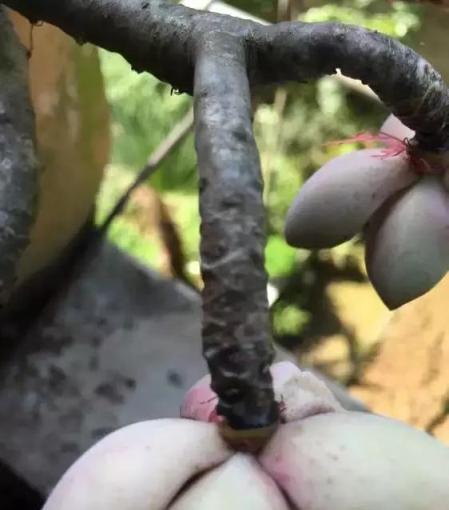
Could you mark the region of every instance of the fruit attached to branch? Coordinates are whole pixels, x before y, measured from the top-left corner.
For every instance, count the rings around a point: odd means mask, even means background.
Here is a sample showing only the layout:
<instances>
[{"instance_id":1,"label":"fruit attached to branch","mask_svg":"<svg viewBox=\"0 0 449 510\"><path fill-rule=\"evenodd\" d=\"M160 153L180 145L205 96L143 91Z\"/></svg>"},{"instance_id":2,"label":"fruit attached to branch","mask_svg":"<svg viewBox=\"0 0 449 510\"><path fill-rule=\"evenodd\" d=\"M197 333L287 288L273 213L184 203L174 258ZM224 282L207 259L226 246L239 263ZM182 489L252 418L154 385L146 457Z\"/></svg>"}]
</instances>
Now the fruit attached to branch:
<instances>
[{"instance_id":1,"label":"fruit attached to branch","mask_svg":"<svg viewBox=\"0 0 449 510\"><path fill-rule=\"evenodd\" d=\"M414 133L391 115L382 127L379 136L359 135L352 140L363 142L383 142L385 148L365 149L340 156L327 163L308 180L301 189L288 212L285 229L286 240L293 246L310 249L331 248L352 238L362 230L367 236L366 262L369 278L381 298L390 309L394 309L426 293L441 280L449 268L449 194L447 186L449 167L449 158L446 152L424 152L413 140Z\"/></svg>"}]
</instances>

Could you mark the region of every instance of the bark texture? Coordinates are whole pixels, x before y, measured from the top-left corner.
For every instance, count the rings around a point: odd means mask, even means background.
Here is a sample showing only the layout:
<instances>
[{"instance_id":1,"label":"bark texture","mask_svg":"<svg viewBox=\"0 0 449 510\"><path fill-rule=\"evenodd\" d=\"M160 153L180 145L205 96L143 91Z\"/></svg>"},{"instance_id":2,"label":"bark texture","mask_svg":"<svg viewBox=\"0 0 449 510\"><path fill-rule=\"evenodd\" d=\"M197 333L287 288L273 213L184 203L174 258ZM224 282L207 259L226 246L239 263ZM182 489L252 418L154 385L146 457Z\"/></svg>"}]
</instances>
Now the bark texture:
<instances>
[{"instance_id":1,"label":"bark texture","mask_svg":"<svg viewBox=\"0 0 449 510\"><path fill-rule=\"evenodd\" d=\"M268 427L278 419L269 369L273 356L268 318L267 279L264 269L264 248L265 244L264 213L262 197L262 180L258 153L251 127L251 102L244 49L236 37L225 33L214 33L200 41L196 63L195 88L196 147L199 154L202 274L204 282L203 301L203 350L211 372L213 388L221 398L216 412L226 417L233 428Z\"/></svg>"},{"instance_id":2,"label":"bark texture","mask_svg":"<svg viewBox=\"0 0 449 510\"><path fill-rule=\"evenodd\" d=\"M18 260L29 243L29 237L34 218L37 194L37 164L34 151L34 118L28 90L27 59L25 48L21 45L4 10L0 5L0 180L0 303L5 304L13 289L16 280Z\"/></svg>"},{"instance_id":3,"label":"bark texture","mask_svg":"<svg viewBox=\"0 0 449 510\"><path fill-rule=\"evenodd\" d=\"M234 428L265 427L277 419L268 368L272 357L265 292L266 278L263 261L264 227L259 162L250 123L250 87L292 80L305 81L341 70L344 74L367 83L400 119L416 132L413 148L423 157L431 153L446 164L449 145L449 93L440 75L414 51L379 33L352 26L330 23L307 24L286 22L267 27L252 21L198 11L159 0L48 0L4 0L5 4L16 9L34 22L42 20L56 25L80 42L88 41L123 55L136 70L149 72L183 92L194 93L198 159L201 177L201 209L202 225L201 260L205 283L203 345L212 375L213 385L219 396L219 410Z\"/></svg>"},{"instance_id":4,"label":"bark texture","mask_svg":"<svg viewBox=\"0 0 449 510\"><path fill-rule=\"evenodd\" d=\"M229 16L190 9L180 5L174 5L161 0L129 0L125 2L118 0L37 0L25 3L21 0L4 0L4 4L20 12L34 22L45 21L56 25L80 42L90 42L123 55L137 71L147 71L181 91L192 92L196 48L203 40L202 35L214 32L228 32L240 38L248 54L248 71L252 85L296 80L303 81L334 73L338 69L348 76L358 79L371 86L388 107L407 125L417 131L418 142L430 150L447 148L449 124L446 117L449 105L449 93L441 77L426 60L409 48L383 34L354 26L335 23L315 23L285 22L270 26L264 26L253 21L236 19Z\"/></svg>"}]
</instances>

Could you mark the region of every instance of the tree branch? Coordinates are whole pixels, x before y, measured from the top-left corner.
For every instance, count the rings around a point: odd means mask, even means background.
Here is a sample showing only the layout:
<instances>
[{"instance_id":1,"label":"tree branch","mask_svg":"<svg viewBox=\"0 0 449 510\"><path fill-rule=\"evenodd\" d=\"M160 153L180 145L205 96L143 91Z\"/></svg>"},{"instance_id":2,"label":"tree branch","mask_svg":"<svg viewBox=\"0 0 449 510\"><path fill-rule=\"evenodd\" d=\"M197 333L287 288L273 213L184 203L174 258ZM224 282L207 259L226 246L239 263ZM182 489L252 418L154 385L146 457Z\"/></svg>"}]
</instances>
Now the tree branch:
<instances>
[{"instance_id":1,"label":"tree branch","mask_svg":"<svg viewBox=\"0 0 449 510\"><path fill-rule=\"evenodd\" d=\"M201 180L200 205L202 220L201 254L204 283L204 353L211 371L213 386L220 398L219 410L234 428L255 428L273 424L277 418L268 366L272 358L267 309L263 250L265 241L259 161L250 123L249 86L315 79L340 69L344 74L367 83L404 123L416 131L415 150L443 160L449 168L449 93L439 74L420 56L400 43L378 33L352 26L328 23L315 24L285 23L269 26L214 13L198 12L179 5L168 4L161 0L4 0L4 4L16 9L33 21L42 20L56 25L79 41L87 41L123 55L136 70L146 70L181 91L192 93L194 84L197 146Z\"/></svg>"},{"instance_id":2,"label":"tree branch","mask_svg":"<svg viewBox=\"0 0 449 510\"><path fill-rule=\"evenodd\" d=\"M143 168L139 172L135 179L116 202L99 228L97 234L98 239L103 238L113 222L124 210L128 203L134 191L149 179L162 163L171 153L175 149L182 143L192 130L193 126L193 111L190 109L186 115L177 123L167 136L156 148L151 154Z\"/></svg>"},{"instance_id":3,"label":"tree branch","mask_svg":"<svg viewBox=\"0 0 449 510\"><path fill-rule=\"evenodd\" d=\"M21 45L3 9L0 5L0 183L0 303L5 304L15 284L17 262L29 242L29 236L34 217L37 193L37 164L34 152L34 118L28 91L27 60L25 49Z\"/></svg>"},{"instance_id":4,"label":"tree branch","mask_svg":"<svg viewBox=\"0 0 449 510\"><path fill-rule=\"evenodd\" d=\"M109 50L121 53L137 71L145 70L183 92L192 93L195 47L202 34L218 31L231 33L245 41L249 57L248 62L251 85L311 80L327 74L335 74L337 67L346 75L368 84L388 107L408 126L417 132L416 139L423 150L444 151L449 150L449 92L441 77L426 60L401 43L379 33L353 26L334 23L313 23L287 22L269 26L220 14L194 10L180 5L172 5L159 0L49 0L2 0L6 5L17 10L34 22L42 20L56 25L80 42L88 41Z\"/></svg>"},{"instance_id":5,"label":"tree branch","mask_svg":"<svg viewBox=\"0 0 449 510\"><path fill-rule=\"evenodd\" d=\"M201 250L201 266L204 283L203 300L203 351L211 372L212 387L219 396L218 413L226 417L231 427L236 429L266 427L276 422L277 414L269 369L274 355L271 340L266 289L267 277L264 269L265 225L259 157L252 130L251 117L251 101L246 66L244 47L239 39L229 34L215 33L202 38L196 60L195 85L195 129L200 178Z\"/></svg>"},{"instance_id":6,"label":"tree branch","mask_svg":"<svg viewBox=\"0 0 449 510\"><path fill-rule=\"evenodd\" d=\"M327 74L334 74L339 68L344 75L358 79L370 86L388 108L407 126L416 131L416 140L423 149L438 151L449 151L449 91L442 78L427 61L411 49L383 34L358 27L333 23L283 23L267 28L248 43L252 49L254 82L287 81L309 81Z\"/></svg>"},{"instance_id":7,"label":"tree branch","mask_svg":"<svg viewBox=\"0 0 449 510\"><path fill-rule=\"evenodd\" d=\"M80 43L89 42L113 52L118 52L129 61L135 71L148 71L159 79L171 84L175 88L183 92L192 93L194 64L193 59L194 47L199 33L214 29L235 31L236 23L241 28L249 23L234 18L190 9L181 5L173 5L160 0L3 0L4 4L22 14L32 22L44 21L57 26Z\"/></svg>"}]
</instances>

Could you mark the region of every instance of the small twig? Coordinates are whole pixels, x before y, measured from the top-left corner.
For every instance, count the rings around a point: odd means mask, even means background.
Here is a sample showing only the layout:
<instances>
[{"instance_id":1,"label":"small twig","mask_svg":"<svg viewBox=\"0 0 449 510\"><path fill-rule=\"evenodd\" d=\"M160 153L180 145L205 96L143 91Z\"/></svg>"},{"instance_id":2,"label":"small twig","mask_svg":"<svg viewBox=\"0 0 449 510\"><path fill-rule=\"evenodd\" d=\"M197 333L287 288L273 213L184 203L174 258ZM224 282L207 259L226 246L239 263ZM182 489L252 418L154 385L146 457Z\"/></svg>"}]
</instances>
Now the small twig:
<instances>
[{"instance_id":1,"label":"small twig","mask_svg":"<svg viewBox=\"0 0 449 510\"><path fill-rule=\"evenodd\" d=\"M147 163L139 173L137 177L134 181L127 189L113 207L103 223L89 234L85 248L71 268L70 272L64 283L53 296L46 308L49 309L57 302L62 299L72 284L82 273L85 268L98 252L106 235L109 228L118 215L122 213L135 189L153 174L164 160L186 137L193 127L193 113L192 108L188 113L173 129L155 150L149 158Z\"/></svg>"},{"instance_id":2,"label":"small twig","mask_svg":"<svg viewBox=\"0 0 449 510\"><path fill-rule=\"evenodd\" d=\"M151 176L158 169L160 165L168 156L187 136L193 130L193 111L191 108L182 120L180 120L165 139L161 143L150 156L147 162L131 185L126 190L115 204L106 218L98 230L98 234L102 237L106 232L116 217L122 213L129 201L133 192Z\"/></svg>"},{"instance_id":3,"label":"small twig","mask_svg":"<svg viewBox=\"0 0 449 510\"><path fill-rule=\"evenodd\" d=\"M192 289L194 292L199 293L199 289L191 280L186 270L186 259L181 240L177 227L170 215L167 207L159 196L157 196L158 224L160 232L160 236L165 247L168 252L169 256L170 269L172 276L180 280Z\"/></svg>"},{"instance_id":4,"label":"small twig","mask_svg":"<svg viewBox=\"0 0 449 510\"><path fill-rule=\"evenodd\" d=\"M449 9L449 1L447 0L405 0L409 3L422 4L431 4L435 5L439 7L443 10L445 10ZM392 4L394 0L388 0L388 2Z\"/></svg>"},{"instance_id":5,"label":"small twig","mask_svg":"<svg viewBox=\"0 0 449 510\"><path fill-rule=\"evenodd\" d=\"M426 432L427 432L433 435L436 428L442 424L448 418L449 414L449 391L442 402L441 408L439 412L435 415L425 428Z\"/></svg>"},{"instance_id":6,"label":"small twig","mask_svg":"<svg viewBox=\"0 0 449 510\"><path fill-rule=\"evenodd\" d=\"M264 198L269 210L271 192L275 184L276 178L274 166L275 155L280 152L282 140L284 121L284 113L287 102L288 93L286 87L280 87L276 89L274 101L274 110L278 120L275 126L274 125L275 133L272 142L269 146L267 151L267 155L264 162L265 164L265 170L264 175L265 179Z\"/></svg>"},{"instance_id":7,"label":"small twig","mask_svg":"<svg viewBox=\"0 0 449 510\"><path fill-rule=\"evenodd\" d=\"M182 142L192 130L194 122L192 107L185 116L177 123L169 134L160 144L151 155L146 164L141 170L113 207L104 221L96 233L94 245L98 246L101 239L103 239L114 220L123 212L129 202L134 191L141 185L146 182L149 177L154 174L161 164ZM170 252L172 268L175 272L175 276L181 280L195 291L198 292L197 288L190 280L184 270L183 257L180 258L180 244L175 227L169 220L167 213L164 209L163 203L161 201L159 208L163 218L161 223L162 231L162 238L163 242ZM171 248L175 248L176 253L171 252Z\"/></svg>"}]
</instances>

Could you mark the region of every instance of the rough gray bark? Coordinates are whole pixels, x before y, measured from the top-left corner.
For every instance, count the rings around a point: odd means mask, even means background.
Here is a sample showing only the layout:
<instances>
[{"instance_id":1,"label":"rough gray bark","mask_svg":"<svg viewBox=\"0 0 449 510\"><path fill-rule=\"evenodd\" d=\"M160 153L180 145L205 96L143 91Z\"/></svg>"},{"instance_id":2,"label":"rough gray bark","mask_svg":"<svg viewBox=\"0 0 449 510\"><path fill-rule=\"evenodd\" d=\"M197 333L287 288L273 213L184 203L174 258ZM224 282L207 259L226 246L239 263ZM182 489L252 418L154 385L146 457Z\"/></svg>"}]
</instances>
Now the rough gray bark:
<instances>
[{"instance_id":1,"label":"rough gray bark","mask_svg":"<svg viewBox=\"0 0 449 510\"><path fill-rule=\"evenodd\" d=\"M18 260L29 242L29 235L34 217L37 194L37 164L34 152L34 118L28 91L27 59L25 50L20 43L4 11L0 5L0 173L0 304L4 304L12 292L16 277L16 268Z\"/></svg>"},{"instance_id":2,"label":"rough gray bark","mask_svg":"<svg viewBox=\"0 0 449 510\"><path fill-rule=\"evenodd\" d=\"M260 77L256 77L256 81L288 80L307 81L317 78L325 74L334 74L338 68L344 75L358 79L367 84L376 92L385 105L410 128L416 131L416 140L423 149L442 151L449 151L449 91L439 73L424 59L410 48L380 33L348 25L326 23L304 24L282 23L277 25L267 27L261 40L256 37L254 53L256 59L265 63L257 69L267 74Z\"/></svg>"},{"instance_id":3,"label":"rough gray bark","mask_svg":"<svg viewBox=\"0 0 449 510\"><path fill-rule=\"evenodd\" d=\"M237 429L267 427L276 422L278 417L269 368L273 358L273 349L271 345L267 295L267 279L264 269L265 230L262 185L259 157L251 127L251 103L244 48L236 36L219 32L204 37L199 43L195 73L195 117L196 147L199 155L202 275L204 283L203 300L203 350L212 377L212 388L221 397L217 409L218 414L227 417L230 426Z\"/></svg>"},{"instance_id":4,"label":"rough gray bark","mask_svg":"<svg viewBox=\"0 0 449 510\"><path fill-rule=\"evenodd\" d=\"M4 4L20 12L34 22L45 21L56 25L80 42L88 41L109 50L121 53L137 71L147 71L181 91L192 92L196 50L202 35L216 31L230 33L238 37L248 53L248 71L252 85L289 81L307 81L326 74L333 74L338 67L347 75L370 85L383 101L406 125L415 130L420 143L431 149L439 149L449 145L447 113L449 106L449 93L441 77L428 62L411 49L383 34L358 27L336 23L314 23L286 22L268 26L219 14L193 10L180 5L174 5L161 0L89 0L36 0L25 2L21 0L3 0Z\"/></svg>"},{"instance_id":5,"label":"rough gray bark","mask_svg":"<svg viewBox=\"0 0 449 510\"><path fill-rule=\"evenodd\" d=\"M233 427L247 429L261 427L277 420L267 366L271 360L266 301L262 294L266 281L263 263L263 221L259 164L251 129L249 85L253 86L290 80L305 81L335 72L339 68L347 75L367 83L403 122L416 131L416 137L409 149L437 164L448 167L449 133L449 93L439 74L421 57L400 43L378 33L355 27L329 23L316 24L284 23L266 27L254 22L211 13L200 12L159 0L4 0L4 4L16 9L33 21L45 21L55 24L81 42L88 41L123 55L135 69L148 71L181 91L195 93L198 158L201 175L202 269L205 280L204 299L204 350L211 369L213 385L219 396L219 408Z\"/></svg>"}]
</instances>

